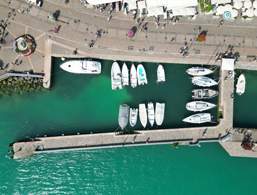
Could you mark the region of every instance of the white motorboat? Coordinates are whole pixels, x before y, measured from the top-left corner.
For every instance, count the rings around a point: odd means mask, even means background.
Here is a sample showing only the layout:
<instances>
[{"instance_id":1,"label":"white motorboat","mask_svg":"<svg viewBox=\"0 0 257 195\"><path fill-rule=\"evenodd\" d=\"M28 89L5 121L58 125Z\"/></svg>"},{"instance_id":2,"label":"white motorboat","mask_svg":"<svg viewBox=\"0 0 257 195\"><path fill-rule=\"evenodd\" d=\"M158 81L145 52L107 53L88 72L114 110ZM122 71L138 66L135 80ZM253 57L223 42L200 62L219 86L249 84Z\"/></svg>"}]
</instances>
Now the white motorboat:
<instances>
[{"instance_id":1,"label":"white motorboat","mask_svg":"<svg viewBox=\"0 0 257 195\"><path fill-rule=\"evenodd\" d=\"M214 86L218 84L219 83L214 80L210 78L203 76L197 76L192 78L192 83L195 85L202 87L209 87Z\"/></svg>"},{"instance_id":2,"label":"white motorboat","mask_svg":"<svg viewBox=\"0 0 257 195\"><path fill-rule=\"evenodd\" d=\"M130 108L130 126L133 127L136 125L138 116L138 109L136 108Z\"/></svg>"},{"instance_id":3,"label":"white motorboat","mask_svg":"<svg viewBox=\"0 0 257 195\"><path fill-rule=\"evenodd\" d=\"M217 96L218 95L218 91L212 90L213 89L209 89L205 88L207 89L196 89L192 90L192 98L195 99L209 99Z\"/></svg>"},{"instance_id":4,"label":"white motorboat","mask_svg":"<svg viewBox=\"0 0 257 195\"><path fill-rule=\"evenodd\" d=\"M199 114L195 114L188 117L184 119L183 118L183 122L191 123L196 124L200 124L204 123L211 122L211 118L212 118L210 113L197 113Z\"/></svg>"},{"instance_id":5,"label":"white motorboat","mask_svg":"<svg viewBox=\"0 0 257 195\"><path fill-rule=\"evenodd\" d=\"M111 74L112 88L114 90L118 89L122 89L122 84L121 71L118 63L117 62L113 62L111 70Z\"/></svg>"},{"instance_id":6,"label":"white motorboat","mask_svg":"<svg viewBox=\"0 0 257 195\"><path fill-rule=\"evenodd\" d=\"M191 75L192 76L203 76L208 75L214 72L212 71L214 70L207 69L209 68L199 67L192 67L186 70L187 74Z\"/></svg>"},{"instance_id":7,"label":"white motorboat","mask_svg":"<svg viewBox=\"0 0 257 195\"><path fill-rule=\"evenodd\" d=\"M142 64L139 64L137 67L137 73L138 85L144 85L148 83L147 78L146 72Z\"/></svg>"},{"instance_id":8,"label":"white motorboat","mask_svg":"<svg viewBox=\"0 0 257 195\"><path fill-rule=\"evenodd\" d=\"M237 81L236 88L236 92L238 95L242 95L245 91L245 88L246 82L244 74L240 74L240 75Z\"/></svg>"},{"instance_id":9,"label":"white motorboat","mask_svg":"<svg viewBox=\"0 0 257 195\"><path fill-rule=\"evenodd\" d=\"M186 109L190 111L196 112L200 112L211 109L217 106L215 104L203 101L193 101L186 104Z\"/></svg>"},{"instance_id":10,"label":"white motorboat","mask_svg":"<svg viewBox=\"0 0 257 195\"><path fill-rule=\"evenodd\" d=\"M128 86L129 84L129 73L128 68L125 62L124 61L122 68L122 85L124 86Z\"/></svg>"},{"instance_id":11,"label":"white motorboat","mask_svg":"<svg viewBox=\"0 0 257 195\"><path fill-rule=\"evenodd\" d=\"M145 104L139 104L139 115L140 121L143 127L145 128L147 124L147 112Z\"/></svg>"},{"instance_id":12,"label":"white motorboat","mask_svg":"<svg viewBox=\"0 0 257 195\"><path fill-rule=\"evenodd\" d=\"M130 71L130 79L131 87L133 88L137 87L137 72L134 64L132 64Z\"/></svg>"},{"instance_id":13,"label":"white motorboat","mask_svg":"<svg viewBox=\"0 0 257 195\"><path fill-rule=\"evenodd\" d=\"M119 126L120 126L122 130L126 127L128 123L129 113L129 106L126 104L122 104L121 106L120 104L119 111L119 119L118 117Z\"/></svg>"},{"instance_id":14,"label":"white motorboat","mask_svg":"<svg viewBox=\"0 0 257 195\"><path fill-rule=\"evenodd\" d=\"M60 68L68 72L78 74L100 74L101 72L101 63L97 61L85 60L71 60L66 62L65 62L60 65Z\"/></svg>"},{"instance_id":15,"label":"white motorboat","mask_svg":"<svg viewBox=\"0 0 257 195\"><path fill-rule=\"evenodd\" d=\"M148 114L148 119L151 126L152 127L154 125L155 119L154 105L151 101L150 104L149 102L147 106Z\"/></svg>"},{"instance_id":16,"label":"white motorboat","mask_svg":"<svg viewBox=\"0 0 257 195\"><path fill-rule=\"evenodd\" d=\"M157 101L155 111L155 117L156 123L158 126L162 125L162 124L164 120L165 107L165 103L158 103Z\"/></svg>"},{"instance_id":17,"label":"white motorboat","mask_svg":"<svg viewBox=\"0 0 257 195\"><path fill-rule=\"evenodd\" d=\"M159 64L157 70L157 83L164 82L166 81L164 68L163 65Z\"/></svg>"}]
</instances>

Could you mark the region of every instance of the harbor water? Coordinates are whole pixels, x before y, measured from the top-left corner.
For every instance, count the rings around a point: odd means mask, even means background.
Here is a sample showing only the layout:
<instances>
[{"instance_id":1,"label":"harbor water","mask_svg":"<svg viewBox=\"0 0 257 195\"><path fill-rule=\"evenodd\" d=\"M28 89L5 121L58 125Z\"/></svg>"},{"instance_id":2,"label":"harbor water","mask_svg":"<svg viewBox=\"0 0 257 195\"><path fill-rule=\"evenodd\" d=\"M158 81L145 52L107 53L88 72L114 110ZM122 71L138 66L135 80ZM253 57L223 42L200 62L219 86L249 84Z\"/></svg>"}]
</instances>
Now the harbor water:
<instances>
[{"instance_id":1,"label":"harbor water","mask_svg":"<svg viewBox=\"0 0 257 195\"><path fill-rule=\"evenodd\" d=\"M217 144L205 144L200 147L183 147L175 148L169 145L161 146L150 146L127 148L95 150L53 153L39 155L23 160L14 161L8 156L9 144L17 140L36 136L69 134L112 131L116 131L118 127L118 115L119 105L123 103L136 107L139 103L156 102L166 102L165 120L162 128L185 127L189 124L184 124L181 120L192 113L186 111L185 104L191 100L191 92L193 88L190 78L185 72L188 66L179 64L170 66L165 64L167 83L161 84L156 83L156 71L157 65L152 63L144 63L150 85L133 89L129 87L118 91L112 91L110 77L111 61L103 61L103 74L99 76L72 75L59 69L60 59L55 59L54 64L52 89L30 94L16 95L0 98L0 171L0 194L132 194L256 194L257 187L255 178L257 173L256 159L238 158L232 158ZM253 74L252 80L246 76L247 82L247 93L243 96L235 97L235 105L240 102L239 98L246 98L248 93L248 85L252 85L254 91L254 81L257 81L257 74ZM246 124L236 120L240 117L234 116L235 124ZM213 109L212 114L216 117L217 110ZM139 123L135 129L142 129ZM211 101L217 104L217 98ZM237 104L235 108L241 114ZM148 124L147 129L151 130Z\"/></svg>"}]
</instances>

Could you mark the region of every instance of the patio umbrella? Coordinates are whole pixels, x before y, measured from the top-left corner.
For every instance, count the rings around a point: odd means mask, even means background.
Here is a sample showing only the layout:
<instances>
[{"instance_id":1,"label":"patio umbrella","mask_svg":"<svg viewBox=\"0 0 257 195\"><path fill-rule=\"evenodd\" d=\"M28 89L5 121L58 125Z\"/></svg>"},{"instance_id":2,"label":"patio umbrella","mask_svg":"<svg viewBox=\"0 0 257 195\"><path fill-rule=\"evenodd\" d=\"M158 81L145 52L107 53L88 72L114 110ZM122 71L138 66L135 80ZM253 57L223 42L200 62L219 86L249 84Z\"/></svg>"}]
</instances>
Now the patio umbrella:
<instances>
[{"instance_id":1,"label":"patio umbrella","mask_svg":"<svg viewBox=\"0 0 257 195\"><path fill-rule=\"evenodd\" d=\"M254 16L254 12L253 8L249 8L251 9L247 9L245 13L247 15L245 16L252 17Z\"/></svg>"},{"instance_id":2,"label":"patio umbrella","mask_svg":"<svg viewBox=\"0 0 257 195\"><path fill-rule=\"evenodd\" d=\"M255 1L257 0L253 1L253 7L256 8L257 8L257 1Z\"/></svg>"},{"instance_id":3,"label":"patio umbrella","mask_svg":"<svg viewBox=\"0 0 257 195\"><path fill-rule=\"evenodd\" d=\"M247 8L251 8L252 6L252 2L250 0L246 0L244 3L244 7Z\"/></svg>"},{"instance_id":4,"label":"patio umbrella","mask_svg":"<svg viewBox=\"0 0 257 195\"><path fill-rule=\"evenodd\" d=\"M218 15L222 15L224 12L224 6L218 6L216 10L216 14Z\"/></svg>"},{"instance_id":5,"label":"patio umbrella","mask_svg":"<svg viewBox=\"0 0 257 195\"><path fill-rule=\"evenodd\" d=\"M234 1L233 3L233 7L237 9L241 9L243 6L243 5L242 1Z\"/></svg>"},{"instance_id":6,"label":"patio umbrella","mask_svg":"<svg viewBox=\"0 0 257 195\"><path fill-rule=\"evenodd\" d=\"M257 16L257 9L254 9L254 15Z\"/></svg>"}]
</instances>

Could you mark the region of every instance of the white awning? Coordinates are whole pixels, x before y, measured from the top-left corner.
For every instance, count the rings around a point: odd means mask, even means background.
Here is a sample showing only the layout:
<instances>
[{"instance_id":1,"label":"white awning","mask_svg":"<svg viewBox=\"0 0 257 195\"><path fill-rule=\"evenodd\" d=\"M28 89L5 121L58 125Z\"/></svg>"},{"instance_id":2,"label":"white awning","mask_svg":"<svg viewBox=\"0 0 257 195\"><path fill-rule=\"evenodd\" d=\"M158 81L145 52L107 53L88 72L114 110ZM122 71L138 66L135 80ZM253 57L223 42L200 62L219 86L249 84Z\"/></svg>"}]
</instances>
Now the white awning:
<instances>
[{"instance_id":1,"label":"white awning","mask_svg":"<svg viewBox=\"0 0 257 195\"><path fill-rule=\"evenodd\" d=\"M148 12L147 16L150 16L148 17L152 16L156 16L165 15L165 13L163 9L163 7L151 7L153 8L148 8Z\"/></svg>"},{"instance_id":2,"label":"white awning","mask_svg":"<svg viewBox=\"0 0 257 195\"><path fill-rule=\"evenodd\" d=\"M136 10L137 8L137 4L136 0L126 0L122 1L125 3L125 1L128 5L128 9L131 10Z\"/></svg>"},{"instance_id":3,"label":"white awning","mask_svg":"<svg viewBox=\"0 0 257 195\"><path fill-rule=\"evenodd\" d=\"M230 3L233 1L231 0L211 0L211 4L223 4Z\"/></svg>"},{"instance_id":4,"label":"white awning","mask_svg":"<svg viewBox=\"0 0 257 195\"><path fill-rule=\"evenodd\" d=\"M138 1L137 4L139 10L142 10L146 8L146 5L144 0L142 1Z\"/></svg>"},{"instance_id":5,"label":"white awning","mask_svg":"<svg viewBox=\"0 0 257 195\"><path fill-rule=\"evenodd\" d=\"M229 70L233 71L234 69L235 59L231 58L222 58L222 64L221 69L224 70Z\"/></svg>"},{"instance_id":6,"label":"white awning","mask_svg":"<svg viewBox=\"0 0 257 195\"><path fill-rule=\"evenodd\" d=\"M87 0L88 3L92 5L97 5L109 3L117 2L120 0Z\"/></svg>"},{"instance_id":7,"label":"white awning","mask_svg":"<svg viewBox=\"0 0 257 195\"><path fill-rule=\"evenodd\" d=\"M180 8L172 9L172 16L192 16L196 14L197 13L196 8L192 7L194 8Z\"/></svg>"}]
</instances>

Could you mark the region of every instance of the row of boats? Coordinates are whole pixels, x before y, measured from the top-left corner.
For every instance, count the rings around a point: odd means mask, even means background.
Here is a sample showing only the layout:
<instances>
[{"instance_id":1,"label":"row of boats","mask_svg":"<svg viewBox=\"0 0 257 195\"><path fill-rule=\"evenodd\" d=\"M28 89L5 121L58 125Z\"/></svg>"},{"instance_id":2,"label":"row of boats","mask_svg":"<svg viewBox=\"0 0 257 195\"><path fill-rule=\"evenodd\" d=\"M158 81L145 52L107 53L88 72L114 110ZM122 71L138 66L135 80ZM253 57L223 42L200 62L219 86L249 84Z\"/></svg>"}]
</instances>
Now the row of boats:
<instances>
[{"instance_id":1,"label":"row of boats","mask_svg":"<svg viewBox=\"0 0 257 195\"><path fill-rule=\"evenodd\" d=\"M151 127L156 123L157 126L163 125L162 124L164 120L165 107L165 103L161 103L157 102L154 108L154 104L150 101L147 105L147 109L145 104L139 104L139 108L131 108L126 104L124 104L120 105L119 110L119 114L118 119L119 125L122 130L125 129L129 122L131 127L133 127L137 124L138 114L139 112L139 118L141 123L144 129L147 125L148 120Z\"/></svg>"},{"instance_id":2,"label":"row of boats","mask_svg":"<svg viewBox=\"0 0 257 195\"><path fill-rule=\"evenodd\" d=\"M147 75L144 66L141 64L137 65L137 67L133 64L131 65L130 72L127 65L124 61L121 69L119 65L119 64L115 61L112 65L111 72L112 90L121 89L125 86L129 86L129 83L133 89L134 88L141 85L145 85L148 84ZM157 82L165 82L165 74L164 67L160 64L159 63L157 70Z\"/></svg>"},{"instance_id":3,"label":"row of boats","mask_svg":"<svg viewBox=\"0 0 257 195\"><path fill-rule=\"evenodd\" d=\"M196 100L197 101L192 101L187 103L185 108L189 111L196 112L202 112L216 107L216 105L212 103L205 101L201 101L204 99L210 99L217 96L218 95L218 91L212 89L206 88L202 88L204 89L196 89L192 90L192 98ZM211 87L219 84L218 83L218 82L208 77L205 76L211 74L215 71L204 67L191 67L186 71L190 76L194 76L192 78L192 84L201 87ZM212 121L212 117L210 113L197 113L183 119L184 122L196 124L200 124L210 122Z\"/></svg>"}]
</instances>

